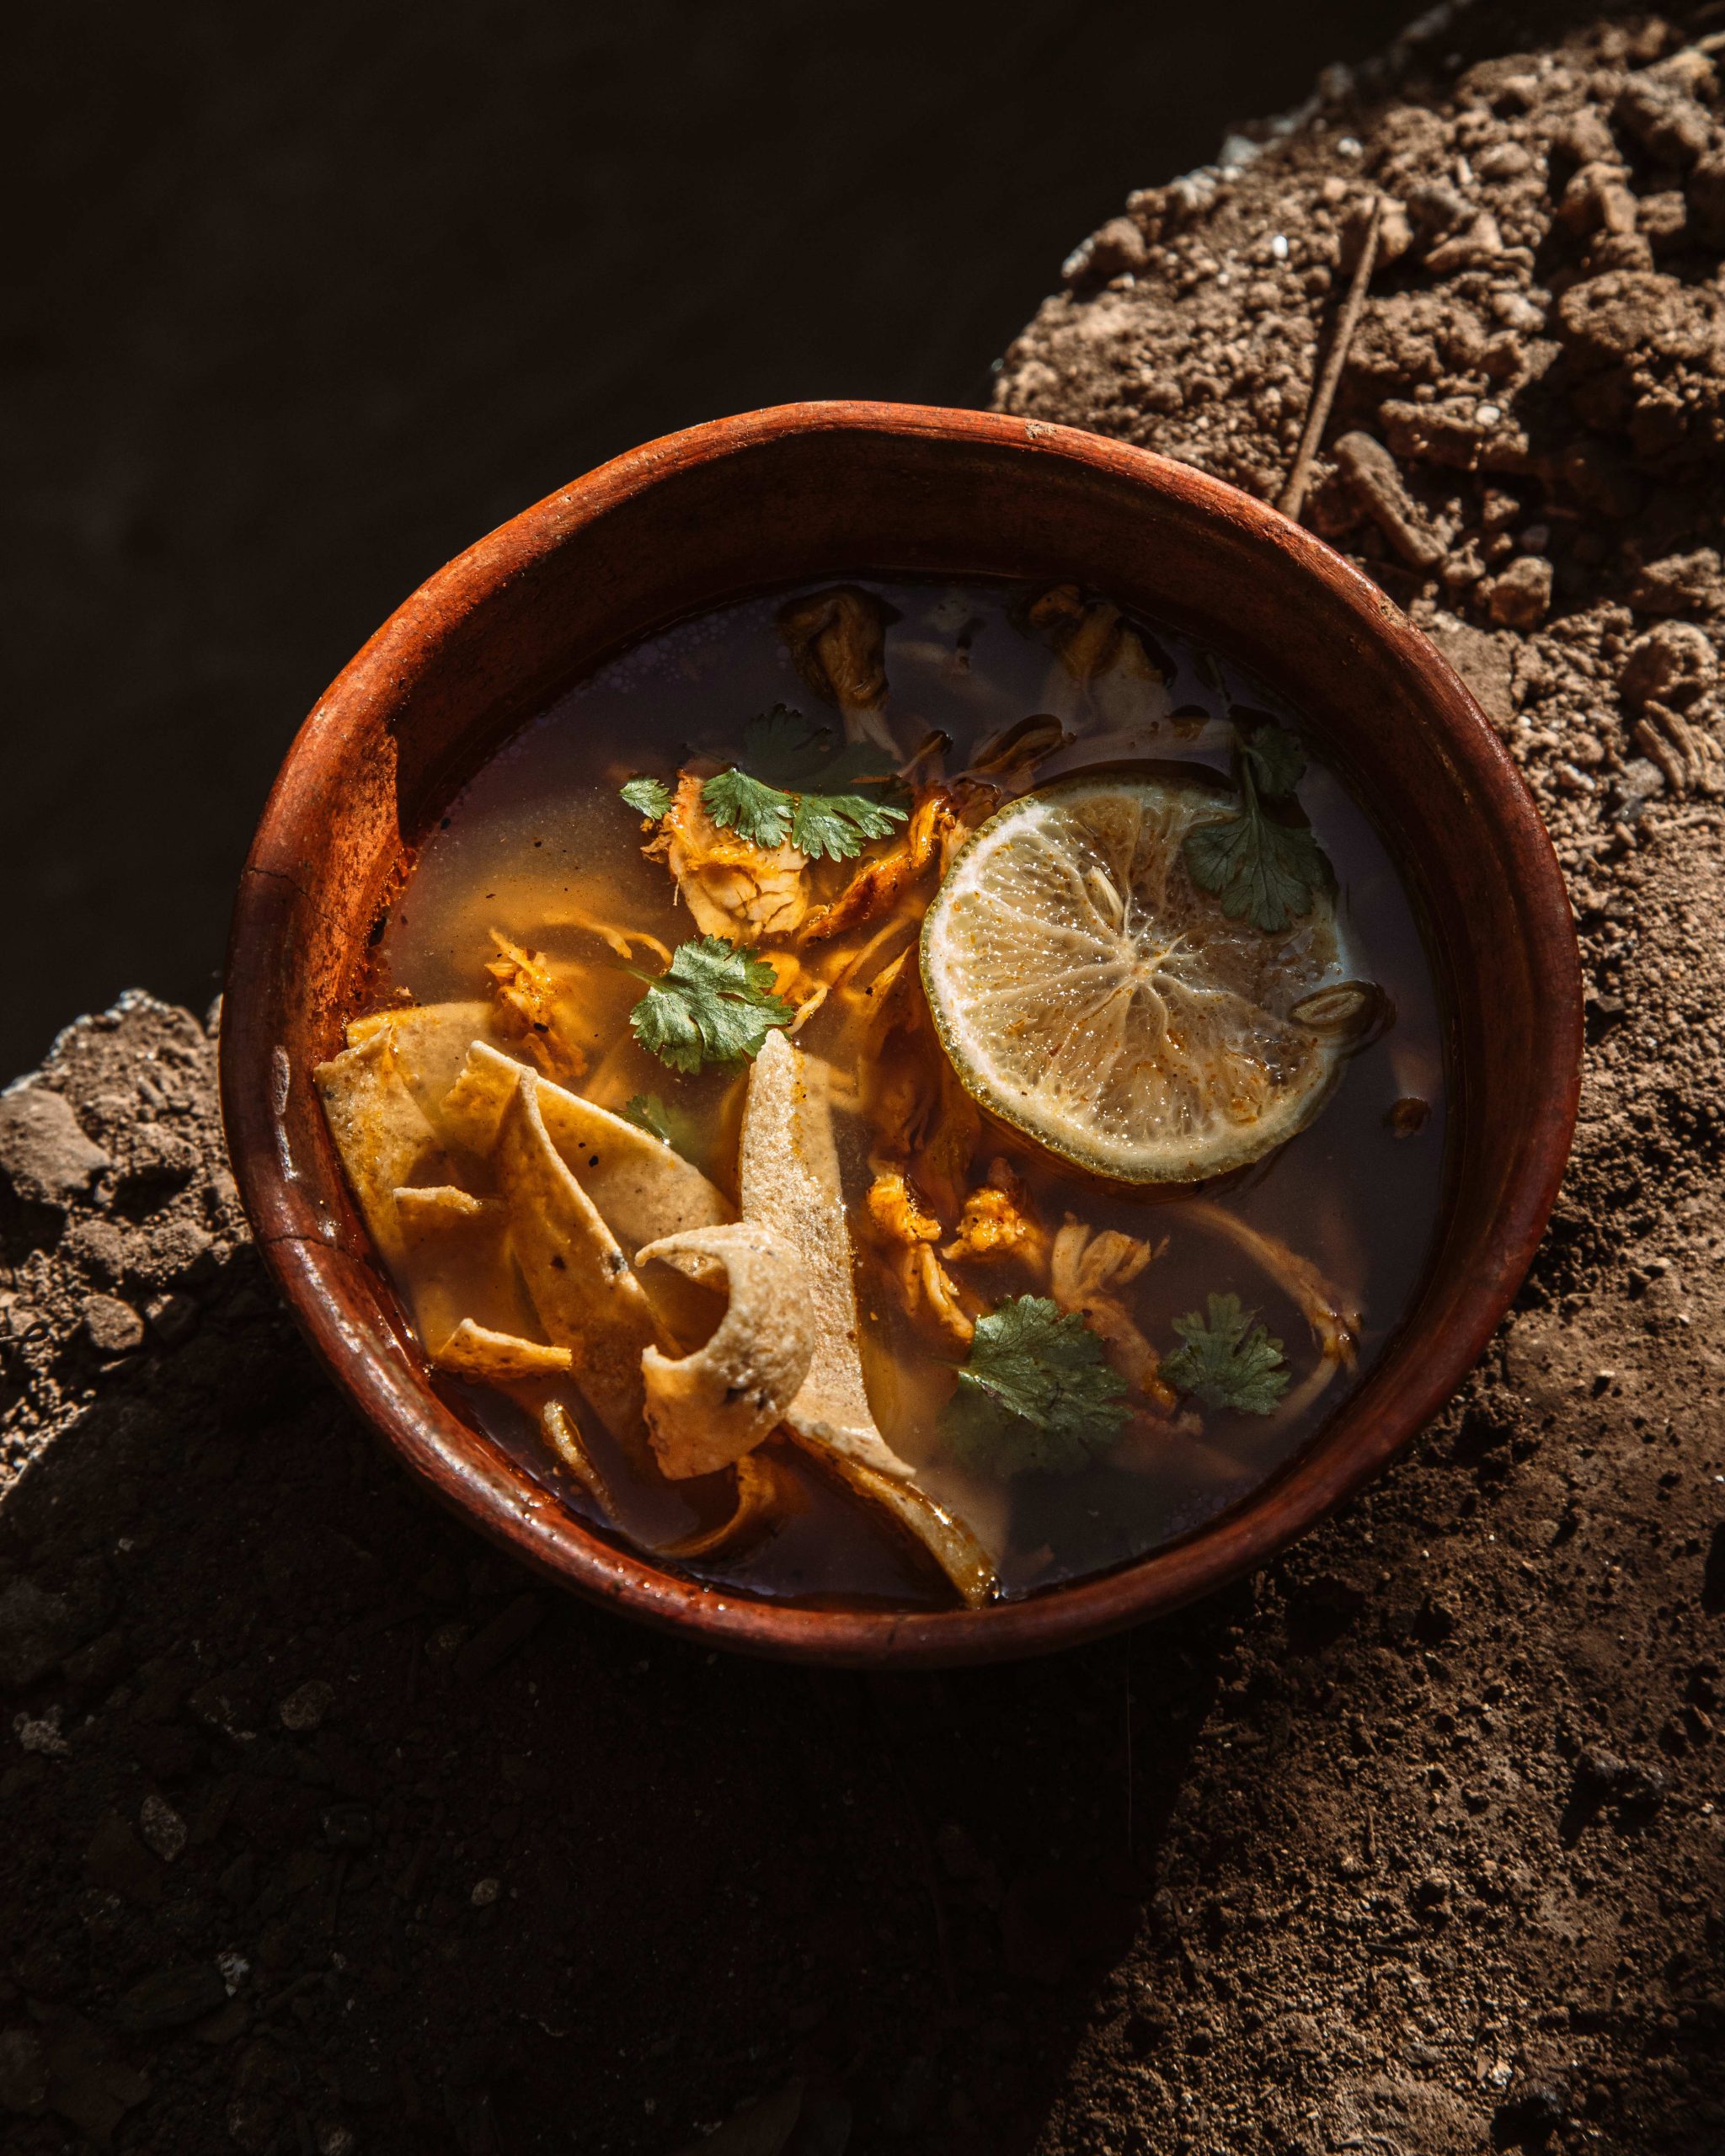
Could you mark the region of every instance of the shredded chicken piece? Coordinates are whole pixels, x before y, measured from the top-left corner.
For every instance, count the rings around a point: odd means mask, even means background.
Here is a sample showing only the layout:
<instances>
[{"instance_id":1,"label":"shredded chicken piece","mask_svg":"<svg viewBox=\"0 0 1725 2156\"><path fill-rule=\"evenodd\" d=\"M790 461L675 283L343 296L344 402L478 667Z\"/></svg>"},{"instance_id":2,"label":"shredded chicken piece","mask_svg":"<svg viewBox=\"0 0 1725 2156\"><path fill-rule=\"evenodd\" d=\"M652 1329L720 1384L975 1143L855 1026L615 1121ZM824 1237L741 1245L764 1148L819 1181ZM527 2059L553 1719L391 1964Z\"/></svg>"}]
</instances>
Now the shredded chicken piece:
<instances>
[{"instance_id":1,"label":"shredded chicken piece","mask_svg":"<svg viewBox=\"0 0 1725 2156\"><path fill-rule=\"evenodd\" d=\"M695 772L684 772L658 834L643 850L649 857L665 859L700 931L745 943L790 937L802 926L809 908L808 858L789 844L764 849L714 824L702 799L702 778Z\"/></svg>"},{"instance_id":2,"label":"shredded chicken piece","mask_svg":"<svg viewBox=\"0 0 1725 2156\"><path fill-rule=\"evenodd\" d=\"M958 806L950 788L932 787L916 805L905 828L888 851L861 864L834 903L814 909L804 926L801 936L805 942L827 941L868 923L895 905L926 870L959 822Z\"/></svg>"},{"instance_id":3,"label":"shredded chicken piece","mask_svg":"<svg viewBox=\"0 0 1725 2156\"><path fill-rule=\"evenodd\" d=\"M872 1225L884 1241L905 1246L937 1242L942 1232L940 1223L921 1209L901 1171L889 1168L878 1171L868 1194L867 1203Z\"/></svg>"},{"instance_id":4,"label":"shredded chicken piece","mask_svg":"<svg viewBox=\"0 0 1725 2156\"><path fill-rule=\"evenodd\" d=\"M615 953L627 961L633 958L637 948L647 951L668 966L673 953L663 941L650 932L597 919L577 909L564 908L558 916L556 926L569 927L593 936L606 942Z\"/></svg>"},{"instance_id":5,"label":"shredded chicken piece","mask_svg":"<svg viewBox=\"0 0 1725 2156\"><path fill-rule=\"evenodd\" d=\"M562 995L555 972L542 953L524 948L494 928L490 933L499 956L486 963L485 969L494 981L494 1028L503 1039L519 1041L543 1074L562 1082L583 1076L588 1065L585 1054L569 1037L558 1006Z\"/></svg>"},{"instance_id":6,"label":"shredded chicken piece","mask_svg":"<svg viewBox=\"0 0 1725 2156\"><path fill-rule=\"evenodd\" d=\"M1165 1410L1172 1411L1177 1396L1160 1376L1158 1354L1119 1299L1119 1292L1137 1278L1155 1255L1149 1243L1114 1230L1095 1230L1070 1214L1054 1240L1049 1267L1051 1297L1062 1311L1081 1315L1101 1337L1111 1363L1129 1383Z\"/></svg>"},{"instance_id":7,"label":"shredded chicken piece","mask_svg":"<svg viewBox=\"0 0 1725 2156\"><path fill-rule=\"evenodd\" d=\"M881 1161L913 1166L916 1182L924 1201L943 1222L957 1221L967 1194L969 1166L982 1132L980 1113L958 1080L935 1036L917 972L906 953L878 979L862 1055L862 1107L874 1136L874 1150Z\"/></svg>"},{"instance_id":8,"label":"shredded chicken piece","mask_svg":"<svg viewBox=\"0 0 1725 2156\"><path fill-rule=\"evenodd\" d=\"M901 1267L907 1272L914 1265L920 1310L925 1310L940 1334L963 1351L968 1351L974 1336L975 1319L964 1307L962 1292L929 1244L922 1243L906 1255Z\"/></svg>"},{"instance_id":9,"label":"shredded chicken piece","mask_svg":"<svg viewBox=\"0 0 1725 2156\"><path fill-rule=\"evenodd\" d=\"M778 627L801 676L814 694L841 709L847 740L873 742L898 760L900 752L883 712L888 686L884 668L884 631L895 615L878 596L854 586L840 586L789 601L778 616Z\"/></svg>"},{"instance_id":10,"label":"shredded chicken piece","mask_svg":"<svg viewBox=\"0 0 1725 2156\"><path fill-rule=\"evenodd\" d=\"M954 1239L943 1248L942 1257L950 1260L986 1260L1012 1257L1039 1275L1047 1267L1049 1257L1049 1237L1035 1214L1029 1191L1006 1160L996 1157L991 1164L984 1183L967 1196Z\"/></svg>"},{"instance_id":11,"label":"shredded chicken piece","mask_svg":"<svg viewBox=\"0 0 1725 2156\"><path fill-rule=\"evenodd\" d=\"M904 1310L941 1341L967 1349L974 1331L974 1319L964 1305L963 1292L946 1271L933 1247L943 1232L940 1223L922 1208L900 1170L879 1166L866 1200L871 1228L885 1259L885 1269Z\"/></svg>"},{"instance_id":12,"label":"shredded chicken piece","mask_svg":"<svg viewBox=\"0 0 1725 2156\"><path fill-rule=\"evenodd\" d=\"M1362 1315L1311 1261L1275 1237L1246 1223L1221 1207L1206 1200L1196 1200L1185 1208L1185 1219L1224 1235L1261 1265L1301 1310L1322 1358L1350 1369L1355 1364Z\"/></svg>"},{"instance_id":13,"label":"shredded chicken piece","mask_svg":"<svg viewBox=\"0 0 1725 2156\"><path fill-rule=\"evenodd\" d=\"M1077 585L1064 584L1044 591L1026 611L1029 625L1046 635L1058 662L1045 687L1046 701L1080 733L1099 716L1117 725L1167 717L1168 707L1165 675L1136 630L1123 619L1119 608L1103 600L1087 600Z\"/></svg>"},{"instance_id":14,"label":"shredded chicken piece","mask_svg":"<svg viewBox=\"0 0 1725 2156\"><path fill-rule=\"evenodd\" d=\"M1022 791L1033 782L1037 766L1067 743L1069 738L1060 719L1049 714L1036 714L1025 718L992 739L973 758L969 771L987 777L1012 792Z\"/></svg>"}]
</instances>

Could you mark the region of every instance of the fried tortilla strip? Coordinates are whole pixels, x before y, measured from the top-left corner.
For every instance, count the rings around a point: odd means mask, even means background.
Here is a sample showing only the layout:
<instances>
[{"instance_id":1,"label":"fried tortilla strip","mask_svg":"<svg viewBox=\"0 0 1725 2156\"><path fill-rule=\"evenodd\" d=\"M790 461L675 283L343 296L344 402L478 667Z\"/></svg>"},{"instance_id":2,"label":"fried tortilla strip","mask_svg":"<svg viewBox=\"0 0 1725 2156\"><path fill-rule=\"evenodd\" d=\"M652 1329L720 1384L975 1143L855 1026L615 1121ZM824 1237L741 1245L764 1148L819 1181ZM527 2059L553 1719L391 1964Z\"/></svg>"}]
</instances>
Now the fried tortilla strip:
<instances>
[{"instance_id":1,"label":"fried tortilla strip","mask_svg":"<svg viewBox=\"0 0 1725 2156\"><path fill-rule=\"evenodd\" d=\"M731 1516L711 1528L697 1531L670 1544L658 1545L656 1555L681 1560L734 1555L773 1532L790 1507L792 1491L785 1469L767 1451L756 1450L738 1460L735 1465L736 1503Z\"/></svg>"},{"instance_id":2,"label":"fried tortilla strip","mask_svg":"<svg viewBox=\"0 0 1725 2156\"><path fill-rule=\"evenodd\" d=\"M574 1380L606 1429L622 1443L644 1452L643 1355L646 1349L671 1344L611 1229L549 1139L539 1103L543 1081L524 1070L500 1122L493 1161L505 1205L515 1255L542 1325L554 1342L570 1350Z\"/></svg>"},{"instance_id":3,"label":"fried tortilla strip","mask_svg":"<svg viewBox=\"0 0 1725 2156\"><path fill-rule=\"evenodd\" d=\"M573 1366L570 1349L493 1331L464 1318L432 1354L431 1359L436 1368L484 1384L505 1386L537 1379L570 1374Z\"/></svg>"},{"instance_id":4,"label":"fried tortilla strip","mask_svg":"<svg viewBox=\"0 0 1725 2156\"><path fill-rule=\"evenodd\" d=\"M545 1127L555 1149L572 1167L610 1229L631 1257L647 1242L728 1222L735 1210L702 1172L654 1134L549 1081L541 1080L537 1096ZM482 1042L475 1042L443 1105L444 1121L463 1145L484 1157L493 1151L505 1112L517 1089L522 1066Z\"/></svg>"},{"instance_id":5,"label":"fried tortilla strip","mask_svg":"<svg viewBox=\"0 0 1725 2156\"><path fill-rule=\"evenodd\" d=\"M476 1040L499 1045L492 1004L477 1000L393 1008L350 1022L346 1030L349 1045L358 1045L377 1032L387 1033L393 1046L398 1070L428 1118L446 1143L451 1139L441 1114L441 1103L456 1081L470 1047Z\"/></svg>"},{"instance_id":6,"label":"fried tortilla strip","mask_svg":"<svg viewBox=\"0 0 1725 2156\"><path fill-rule=\"evenodd\" d=\"M312 1075L351 1190L378 1255L393 1267L399 1267L404 1251L394 1193L442 1159L436 1132L413 1095L399 1066L393 1040L388 1030L382 1028L315 1068Z\"/></svg>"},{"instance_id":7,"label":"fried tortilla strip","mask_svg":"<svg viewBox=\"0 0 1725 2156\"><path fill-rule=\"evenodd\" d=\"M397 1218L406 1258L404 1273L418 1332L435 1360L445 1340L467 1318L487 1332L526 1337L537 1329L509 1247L507 1213L502 1204L451 1186L404 1187L395 1193Z\"/></svg>"},{"instance_id":8,"label":"fried tortilla strip","mask_svg":"<svg viewBox=\"0 0 1725 2156\"><path fill-rule=\"evenodd\" d=\"M862 1461L889 1476L909 1477L912 1470L884 1443L869 1409L862 1373L852 1252L834 1138L826 1065L802 1053L779 1032L772 1033L750 1071L738 1162L744 1217L771 1228L796 1249L806 1270L816 1342L809 1375L786 1413L785 1421L799 1435Z\"/></svg>"},{"instance_id":9,"label":"fried tortilla strip","mask_svg":"<svg viewBox=\"0 0 1725 2156\"><path fill-rule=\"evenodd\" d=\"M929 1552L968 1607L982 1607L993 1599L999 1586L996 1563L964 1520L911 1481L879 1471L860 1460L793 1429L809 1454L852 1492L887 1513L899 1527Z\"/></svg>"},{"instance_id":10,"label":"fried tortilla strip","mask_svg":"<svg viewBox=\"0 0 1725 2156\"><path fill-rule=\"evenodd\" d=\"M676 1234L644 1246L636 1255L638 1267L657 1261L705 1278L718 1266L729 1281L729 1303L717 1328L702 1347L678 1358L649 1347L642 1358L649 1433L662 1472L674 1481L714 1471L738 1461L766 1439L792 1404L809 1374L815 1349L815 1325L807 1271L796 1249L783 1236L756 1222L739 1222Z\"/></svg>"},{"instance_id":11,"label":"fried tortilla strip","mask_svg":"<svg viewBox=\"0 0 1725 2156\"><path fill-rule=\"evenodd\" d=\"M593 1458L576 1421L562 1401L553 1398L544 1401L540 1412L541 1428L562 1463L586 1491L598 1509L607 1519L616 1519L617 1508L607 1482Z\"/></svg>"}]
</instances>

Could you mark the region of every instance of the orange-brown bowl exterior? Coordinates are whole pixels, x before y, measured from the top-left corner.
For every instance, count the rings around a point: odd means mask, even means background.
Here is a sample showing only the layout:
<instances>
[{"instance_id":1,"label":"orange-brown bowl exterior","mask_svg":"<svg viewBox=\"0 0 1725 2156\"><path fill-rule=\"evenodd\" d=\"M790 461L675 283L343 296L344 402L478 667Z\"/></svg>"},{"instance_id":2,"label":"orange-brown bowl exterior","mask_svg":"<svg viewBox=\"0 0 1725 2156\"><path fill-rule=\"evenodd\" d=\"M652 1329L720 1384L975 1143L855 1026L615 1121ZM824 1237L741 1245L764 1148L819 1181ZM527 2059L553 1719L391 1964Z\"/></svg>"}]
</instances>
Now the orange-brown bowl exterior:
<instances>
[{"instance_id":1,"label":"orange-brown bowl exterior","mask_svg":"<svg viewBox=\"0 0 1725 2156\"><path fill-rule=\"evenodd\" d=\"M750 1652L852 1664L957 1663L1050 1650L1170 1609L1263 1561L1381 1470L1446 1401L1483 1348L1525 1273L1555 1196L1575 1122L1582 1033L1578 951L1560 873L1531 800L1491 727L1455 675L1373 583L1273 509L1190 468L1084 432L1001 416L867 403L809 403L750 414L655 440L548 497L474 546L412 595L339 677L301 729L271 793L238 894L221 1038L222 1102L233 1166L263 1253L315 1349L350 1401L434 1491L512 1551L567 1585L637 1616ZM351 1208L309 1075L339 1045L374 928L427 821L490 746L603 658L680 616L773 586L870 571L1079 581L1210 643L1261 675L1295 706L1313 742L1366 800L1417 893L1449 1007L1451 1108L1447 1216L1423 1294L1375 1369L1301 1455L1224 1517L1127 1567L990 1609L891 1612L798 1608L702 1584L611 1543L579 1521L441 1400Z\"/></svg>"}]
</instances>

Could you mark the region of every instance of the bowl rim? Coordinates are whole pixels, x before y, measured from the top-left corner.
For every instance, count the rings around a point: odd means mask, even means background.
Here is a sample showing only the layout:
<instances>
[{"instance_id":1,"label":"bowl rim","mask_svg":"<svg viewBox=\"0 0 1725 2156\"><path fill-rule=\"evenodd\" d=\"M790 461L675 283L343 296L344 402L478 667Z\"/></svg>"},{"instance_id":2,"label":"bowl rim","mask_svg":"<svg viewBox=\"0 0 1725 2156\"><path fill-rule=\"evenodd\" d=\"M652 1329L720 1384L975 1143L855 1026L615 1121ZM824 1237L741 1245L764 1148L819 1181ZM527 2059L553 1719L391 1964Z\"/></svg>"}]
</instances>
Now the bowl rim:
<instances>
[{"instance_id":1,"label":"bowl rim","mask_svg":"<svg viewBox=\"0 0 1725 2156\"><path fill-rule=\"evenodd\" d=\"M547 496L471 546L409 595L343 670L296 734L269 796L238 889L229 944L220 1053L222 1108L235 1177L265 1262L312 1348L347 1400L437 1496L535 1569L593 1599L713 1645L782 1658L859 1666L948 1665L1053 1652L1171 1610L1254 1570L1383 1470L1450 1398L1485 1348L1524 1278L1557 1197L1578 1109L1583 1016L1579 955L1563 879L1533 798L1490 723L1446 662L1376 584L1321 540L1266 504L1192 467L1087 430L1000 414L849 400L782 405L708 422L642 445ZM344 1314L344 1296L393 1299L382 1277L323 1236L283 1225L304 1203L278 1122L284 1063L270 968L257 962L292 912L318 902L280 869L309 781L366 707L427 666L424 648L592 520L692 465L721 462L791 435L830 433L948 442L1064 461L1198 511L1320 579L1367 638L1389 648L1494 827L1513 841L1537 1006L1517 1016L1537 1043L1544 1102L1500 1198L1487 1265L1451 1298L1447 1321L1423 1342L1419 1375L1344 1456L1316 1439L1274 1477L1183 1538L1121 1566L980 1610L832 1609L756 1598L669 1571L590 1530L550 1495L525 1496L522 1473L452 1411L407 1353L380 1355ZM1278 1486L1297 1462L1306 1462L1290 1502Z\"/></svg>"}]
</instances>

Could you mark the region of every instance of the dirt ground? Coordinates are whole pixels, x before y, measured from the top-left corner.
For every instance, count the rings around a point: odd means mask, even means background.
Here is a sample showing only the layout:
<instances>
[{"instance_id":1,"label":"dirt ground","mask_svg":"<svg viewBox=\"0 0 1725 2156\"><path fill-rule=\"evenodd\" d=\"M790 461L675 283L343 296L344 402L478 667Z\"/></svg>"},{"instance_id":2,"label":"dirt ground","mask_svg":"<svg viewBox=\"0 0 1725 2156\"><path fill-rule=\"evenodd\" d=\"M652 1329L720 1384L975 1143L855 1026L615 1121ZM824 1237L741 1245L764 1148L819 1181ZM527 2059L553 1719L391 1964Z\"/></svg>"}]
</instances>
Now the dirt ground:
<instances>
[{"instance_id":1,"label":"dirt ground","mask_svg":"<svg viewBox=\"0 0 1725 2156\"><path fill-rule=\"evenodd\" d=\"M35 1082L0 1100L0 2118L11 2150L598 2152L671 2156L717 2127L712 2156L1209 2154L1463 2156L1503 2147L1710 2156L1725 2145L1725 1801L1717 1729L1725 1685L1724 779L1717 654L1725 402L1725 130L1708 36L1725 12L1594 27L1554 47L1502 8L1399 47L1380 74L1328 79L1323 107L1232 173L1146 191L1092 239L1005 364L1001 403L1141 440L1271 495L1280 486L1369 188L1389 196L1386 245L1308 513L1439 638L1503 728L1546 814L1572 886L1588 969L1590 1043L1575 1162L1527 1288L1463 1395L1370 1495L1253 1580L1173 1620L1044 1663L890 1681L787 1670L695 1651L542 1591L410 1490L334 1399L275 1306L222 1166L205 1026L142 997L70 1030Z\"/></svg>"}]
</instances>

